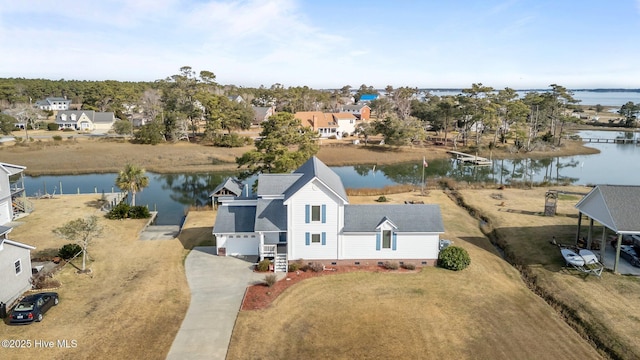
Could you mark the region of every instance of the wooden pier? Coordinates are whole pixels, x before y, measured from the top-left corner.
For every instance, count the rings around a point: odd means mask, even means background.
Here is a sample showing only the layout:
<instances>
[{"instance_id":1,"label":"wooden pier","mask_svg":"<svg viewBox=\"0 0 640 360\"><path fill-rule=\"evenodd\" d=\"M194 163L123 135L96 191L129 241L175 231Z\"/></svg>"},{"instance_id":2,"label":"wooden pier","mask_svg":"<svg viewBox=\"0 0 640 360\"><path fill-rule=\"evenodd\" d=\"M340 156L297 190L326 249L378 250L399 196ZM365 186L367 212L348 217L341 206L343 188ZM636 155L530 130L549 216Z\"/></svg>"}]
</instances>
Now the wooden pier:
<instances>
[{"instance_id":1,"label":"wooden pier","mask_svg":"<svg viewBox=\"0 0 640 360\"><path fill-rule=\"evenodd\" d=\"M611 138L607 139L603 138L582 138L580 139L584 142L595 143L606 143L627 144L636 144L636 145L640 144L640 139L636 138Z\"/></svg>"},{"instance_id":2,"label":"wooden pier","mask_svg":"<svg viewBox=\"0 0 640 360\"><path fill-rule=\"evenodd\" d=\"M447 152L455 156L455 159L464 163L466 163L476 165L491 165L492 161L489 159L475 155L468 154L456 151L451 150Z\"/></svg>"}]
</instances>

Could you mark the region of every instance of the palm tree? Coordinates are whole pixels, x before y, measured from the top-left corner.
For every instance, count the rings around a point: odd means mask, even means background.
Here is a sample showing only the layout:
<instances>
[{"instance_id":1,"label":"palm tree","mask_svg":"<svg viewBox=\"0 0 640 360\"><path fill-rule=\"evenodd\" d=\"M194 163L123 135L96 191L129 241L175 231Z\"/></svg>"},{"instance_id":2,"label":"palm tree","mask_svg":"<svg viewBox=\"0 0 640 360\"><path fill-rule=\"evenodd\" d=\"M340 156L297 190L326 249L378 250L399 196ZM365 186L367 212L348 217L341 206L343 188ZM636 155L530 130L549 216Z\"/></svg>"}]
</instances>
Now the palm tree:
<instances>
[{"instance_id":1,"label":"palm tree","mask_svg":"<svg viewBox=\"0 0 640 360\"><path fill-rule=\"evenodd\" d=\"M145 169L139 167L131 164L126 164L124 170L120 171L115 181L116 186L122 190L130 191L132 195L131 206L135 206L135 196L138 191L140 191L149 184L149 178L145 174Z\"/></svg>"}]
</instances>

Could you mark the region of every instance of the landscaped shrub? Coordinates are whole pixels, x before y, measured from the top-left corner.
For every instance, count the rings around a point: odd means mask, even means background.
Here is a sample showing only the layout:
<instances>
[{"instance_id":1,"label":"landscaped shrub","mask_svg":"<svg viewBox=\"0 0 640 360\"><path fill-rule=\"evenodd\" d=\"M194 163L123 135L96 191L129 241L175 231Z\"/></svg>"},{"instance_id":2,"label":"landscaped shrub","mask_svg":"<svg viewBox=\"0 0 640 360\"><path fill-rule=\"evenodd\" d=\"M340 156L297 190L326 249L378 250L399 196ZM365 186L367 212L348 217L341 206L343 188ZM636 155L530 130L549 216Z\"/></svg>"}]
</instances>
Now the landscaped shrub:
<instances>
[{"instance_id":1,"label":"landscaped shrub","mask_svg":"<svg viewBox=\"0 0 640 360\"><path fill-rule=\"evenodd\" d=\"M269 267L271 263L271 261L272 260L266 259L259 262L256 267L256 270L260 272L264 272L269 271Z\"/></svg>"},{"instance_id":2,"label":"landscaped shrub","mask_svg":"<svg viewBox=\"0 0 640 360\"><path fill-rule=\"evenodd\" d=\"M115 206L107 213L106 217L109 219L123 219L127 218L129 213L130 207L127 203L123 202L121 202L121 203Z\"/></svg>"},{"instance_id":3,"label":"landscaped shrub","mask_svg":"<svg viewBox=\"0 0 640 360\"><path fill-rule=\"evenodd\" d=\"M151 216L149 209L145 206L134 206L130 208L128 212L128 216L133 219L140 219L152 217Z\"/></svg>"},{"instance_id":4,"label":"landscaped shrub","mask_svg":"<svg viewBox=\"0 0 640 360\"><path fill-rule=\"evenodd\" d=\"M33 288L38 290L59 288L61 285L60 280L54 279L50 273L41 272L33 276L32 282Z\"/></svg>"},{"instance_id":5,"label":"landscaped shrub","mask_svg":"<svg viewBox=\"0 0 640 360\"><path fill-rule=\"evenodd\" d=\"M277 281L277 276L274 274L267 274L264 279L265 283L268 287L272 287Z\"/></svg>"},{"instance_id":6,"label":"landscaped shrub","mask_svg":"<svg viewBox=\"0 0 640 360\"><path fill-rule=\"evenodd\" d=\"M452 270L457 271L464 269L470 265L470 257L467 251L463 248L456 246L450 246L440 251L438 262L438 266L443 268Z\"/></svg>"},{"instance_id":7,"label":"landscaped shrub","mask_svg":"<svg viewBox=\"0 0 640 360\"><path fill-rule=\"evenodd\" d=\"M80 245L72 243L70 243L61 247L58 251L58 256L66 260L73 258L77 254L82 251L82 249Z\"/></svg>"},{"instance_id":8,"label":"landscaped shrub","mask_svg":"<svg viewBox=\"0 0 640 360\"><path fill-rule=\"evenodd\" d=\"M295 263L290 263L288 266L288 271L291 272L295 272L299 270L300 268L300 263L294 262Z\"/></svg>"},{"instance_id":9,"label":"landscaped shrub","mask_svg":"<svg viewBox=\"0 0 640 360\"><path fill-rule=\"evenodd\" d=\"M380 196L377 200L376 198L376 202L388 202L388 198L387 200L386 196L382 195L384 196Z\"/></svg>"},{"instance_id":10,"label":"landscaped shrub","mask_svg":"<svg viewBox=\"0 0 640 360\"><path fill-rule=\"evenodd\" d=\"M399 269L399 264L396 262L390 261L386 261L383 265L384 268L390 270L395 270Z\"/></svg>"},{"instance_id":11,"label":"landscaped shrub","mask_svg":"<svg viewBox=\"0 0 640 360\"><path fill-rule=\"evenodd\" d=\"M72 132L77 131L73 128L64 128L63 131L66 132Z\"/></svg>"},{"instance_id":12,"label":"landscaped shrub","mask_svg":"<svg viewBox=\"0 0 640 360\"><path fill-rule=\"evenodd\" d=\"M52 138L55 141L62 141L62 136L58 135L53 135Z\"/></svg>"},{"instance_id":13,"label":"landscaped shrub","mask_svg":"<svg viewBox=\"0 0 640 360\"><path fill-rule=\"evenodd\" d=\"M48 124L47 122L47 130L50 131L57 131L59 128L58 124L49 122Z\"/></svg>"},{"instance_id":14,"label":"landscaped shrub","mask_svg":"<svg viewBox=\"0 0 640 360\"><path fill-rule=\"evenodd\" d=\"M402 268L406 269L407 270L415 270L416 267L415 264L411 263L404 263L403 265L402 263Z\"/></svg>"},{"instance_id":15,"label":"landscaped shrub","mask_svg":"<svg viewBox=\"0 0 640 360\"><path fill-rule=\"evenodd\" d=\"M324 265L321 263L317 262L313 262L309 265L309 269L315 272L322 272L324 269Z\"/></svg>"}]
</instances>

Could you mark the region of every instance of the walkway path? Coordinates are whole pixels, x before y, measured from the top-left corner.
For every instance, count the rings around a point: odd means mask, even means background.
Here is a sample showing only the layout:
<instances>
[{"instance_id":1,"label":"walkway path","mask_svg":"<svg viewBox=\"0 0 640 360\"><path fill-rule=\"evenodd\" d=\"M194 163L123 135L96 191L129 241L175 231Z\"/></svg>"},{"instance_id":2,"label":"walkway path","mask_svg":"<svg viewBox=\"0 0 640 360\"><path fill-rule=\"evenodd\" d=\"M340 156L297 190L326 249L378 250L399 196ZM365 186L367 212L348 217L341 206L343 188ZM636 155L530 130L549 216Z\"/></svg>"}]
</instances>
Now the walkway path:
<instances>
[{"instance_id":1,"label":"walkway path","mask_svg":"<svg viewBox=\"0 0 640 360\"><path fill-rule=\"evenodd\" d=\"M191 299L190 306L168 354L167 359L173 360L192 359L225 359L232 332L245 290L247 286L256 282L262 281L264 274L253 273L251 263L231 257L219 257L215 255L216 247L195 247L185 260L185 270L191 293Z\"/></svg>"}]
</instances>

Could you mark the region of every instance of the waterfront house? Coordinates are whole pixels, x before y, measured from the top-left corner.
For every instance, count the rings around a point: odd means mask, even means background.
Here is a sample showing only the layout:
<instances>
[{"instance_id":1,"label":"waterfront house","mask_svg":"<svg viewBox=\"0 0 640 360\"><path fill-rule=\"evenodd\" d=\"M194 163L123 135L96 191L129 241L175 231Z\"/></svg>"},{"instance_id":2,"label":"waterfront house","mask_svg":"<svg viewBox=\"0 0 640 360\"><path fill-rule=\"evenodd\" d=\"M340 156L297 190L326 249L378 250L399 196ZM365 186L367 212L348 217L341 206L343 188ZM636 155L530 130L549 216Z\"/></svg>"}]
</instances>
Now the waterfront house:
<instances>
[{"instance_id":1,"label":"waterfront house","mask_svg":"<svg viewBox=\"0 0 640 360\"><path fill-rule=\"evenodd\" d=\"M31 203L26 199L24 187L24 177L23 173L26 167L22 166L5 163L0 163L0 225L3 225L22 215L30 213L32 209Z\"/></svg>"},{"instance_id":2,"label":"waterfront house","mask_svg":"<svg viewBox=\"0 0 640 360\"><path fill-rule=\"evenodd\" d=\"M325 113L318 111L309 111L305 112L297 112L294 114L295 118L299 120L303 126L311 127L315 131L323 138L328 138L333 136L339 138L346 134L350 135L354 133L357 124L361 122L353 113Z\"/></svg>"},{"instance_id":3,"label":"waterfront house","mask_svg":"<svg viewBox=\"0 0 640 360\"><path fill-rule=\"evenodd\" d=\"M327 266L334 265L374 265L389 261L411 263L419 266L434 265L439 253L439 236L445 231L439 206L431 204L398 204L350 205L341 178L316 157L312 157L295 171L287 174L259 174L257 195L221 198L213 230L219 256L257 256L261 258L274 258L276 271L286 271L288 261L320 262Z\"/></svg>"},{"instance_id":4,"label":"waterfront house","mask_svg":"<svg viewBox=\"0 0 640 360\"><path fill-rule=\"evenodd\" d=\"M35 247L24 244L14 241L8 239L8 235L11 231L11 227L0 226L0 285L0 303L5 303L7 307L20 297L22 293L31 288L31 275L32 277L30 253Z\"/></svg>"},{"instance_id":5,"label":"waterfront house","mask_svg":"<svg viewBox=\"0 0 640 360\"><path fill-rule=\"evenodd\" d=\"M72 111L61 111L56 115L56 119L55 121L58 126L59 130L70 129L82 131L94 131L107 133L110 130L116 120L113 112L96 112L92 110L76 110Z\"/></svg>"}]
</instances>

